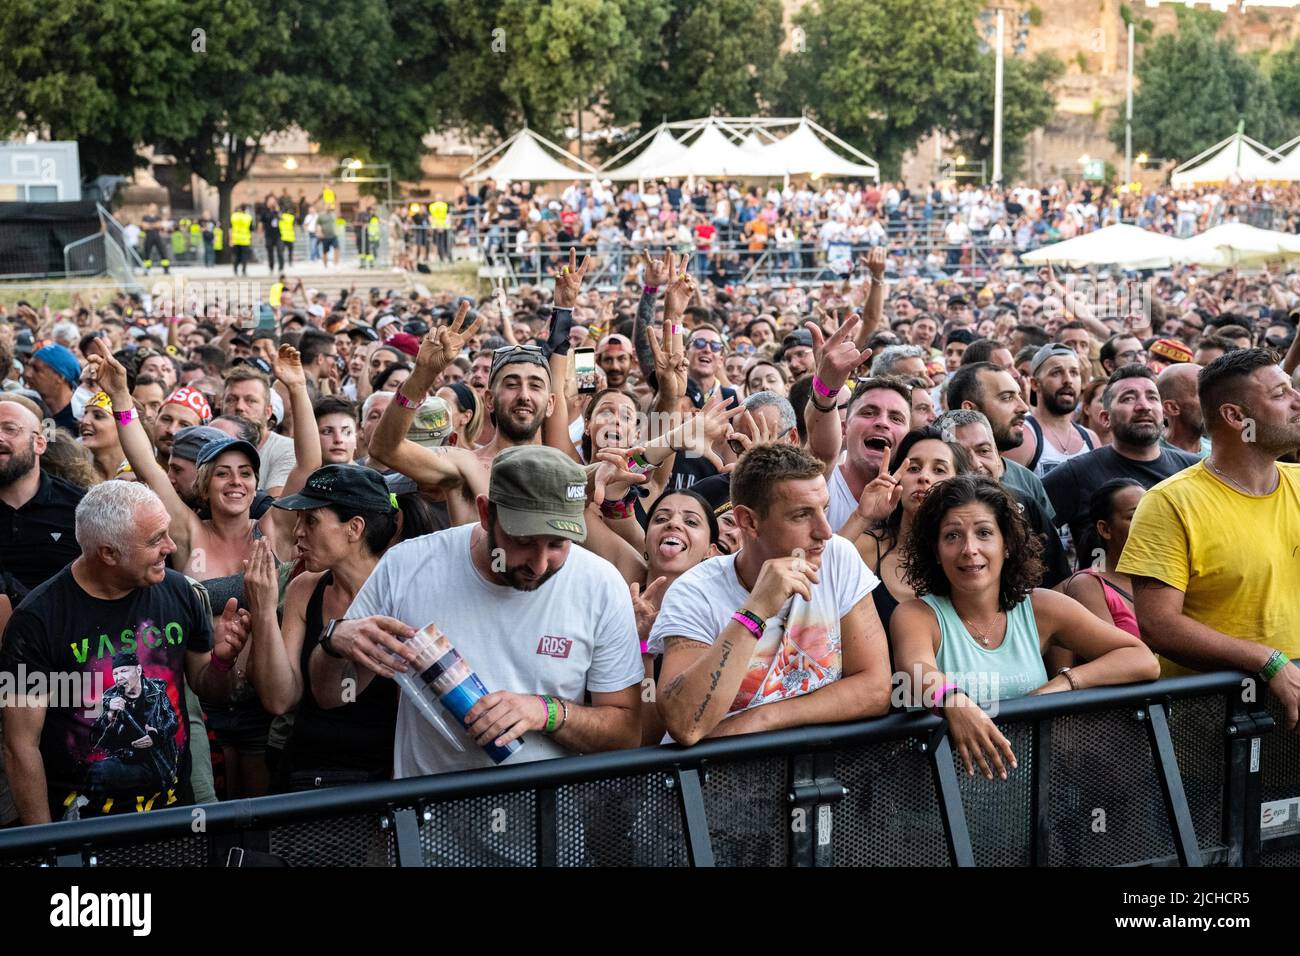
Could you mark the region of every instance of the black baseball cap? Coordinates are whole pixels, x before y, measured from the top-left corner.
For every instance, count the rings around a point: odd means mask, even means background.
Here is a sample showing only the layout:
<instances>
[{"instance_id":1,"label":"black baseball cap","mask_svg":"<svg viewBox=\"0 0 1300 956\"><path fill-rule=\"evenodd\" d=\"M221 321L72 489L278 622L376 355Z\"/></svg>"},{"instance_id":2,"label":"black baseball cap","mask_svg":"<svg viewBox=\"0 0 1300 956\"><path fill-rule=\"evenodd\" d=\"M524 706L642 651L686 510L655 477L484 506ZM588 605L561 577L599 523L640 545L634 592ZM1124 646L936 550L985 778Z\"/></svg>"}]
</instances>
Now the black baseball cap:
<instances>
[{"instance_id":1,"label":"black baseball cap","mask_svg":"<svg viewBox=\"0 0 1300 956\"><path fill-rule=\"evenodd\" d=\"M255 471L260 470L260 456L255 446L245 440L227 436L225 441L212 441L207 443L200 448L195 461L196 465L201 466L213 461L222 454L228 451L239 451L248 456Z\"/></svg>"},{"instance_id":2,"label":"black baseball cap","mask_svg":"<svg viewBox=\"0 0 1300 956\"><path fill-rule=\"evenodd\" d=\"M196 461L204 447L214 442L224 442L232 437L228 433L212 426L196 425L181 429L174 435L171 451L171 456L189 461Z\"/></svg>"},{"instance_id":3,"label":"black baseball cap","mask_svg":"<svg viewBox=\"0 0 1300 956\"><path fill-rule=\"evenodd\" d=\"M335 505L366 512L387 512L396 509L395 496L390 491L383 476L372 469L352 464L329 464L313 472L300 492L274 501L274 507L290 510L310 510Z\"/></svg>"},{"instance_id":4,"label":"black baseball cap","mask_svg":"<svg viewBox=\"0 0 1300 956\"><path fill-rule=\"evenodd\" d=\"M793 347L813 347L813 340L811 332L806 329L800 328L789 333L784 337L782 342L783 350Z\"/></svg>"}]
</instances>

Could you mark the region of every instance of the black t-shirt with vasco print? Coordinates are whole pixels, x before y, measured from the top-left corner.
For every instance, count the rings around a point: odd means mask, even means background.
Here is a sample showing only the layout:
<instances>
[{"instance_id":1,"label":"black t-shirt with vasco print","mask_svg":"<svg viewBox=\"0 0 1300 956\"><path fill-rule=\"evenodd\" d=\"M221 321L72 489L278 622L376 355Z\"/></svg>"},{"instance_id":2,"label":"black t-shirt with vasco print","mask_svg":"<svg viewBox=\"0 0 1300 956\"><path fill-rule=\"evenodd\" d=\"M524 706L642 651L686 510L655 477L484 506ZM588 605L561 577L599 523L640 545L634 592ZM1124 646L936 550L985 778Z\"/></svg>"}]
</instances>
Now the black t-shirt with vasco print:
<instances>
[{"instance_id":1,"label":"black t-shirt with vasco print","mask_svg":"<svg viewBox=\"0 0 1300 956\"><path fill-rule=\"evenodd\" d=\"M186 577L168 569L163 581L116 600L101 600L82 590L69 567L31 592L12 614L0 651L0 673L9 673L15 687L33 688L41 675L50 698L40 744L53 820L83 818L121 812L142 812L192 802L188 716L185 704L185 653L211 650L212 621Z\"/></svg>"}]
</instances>

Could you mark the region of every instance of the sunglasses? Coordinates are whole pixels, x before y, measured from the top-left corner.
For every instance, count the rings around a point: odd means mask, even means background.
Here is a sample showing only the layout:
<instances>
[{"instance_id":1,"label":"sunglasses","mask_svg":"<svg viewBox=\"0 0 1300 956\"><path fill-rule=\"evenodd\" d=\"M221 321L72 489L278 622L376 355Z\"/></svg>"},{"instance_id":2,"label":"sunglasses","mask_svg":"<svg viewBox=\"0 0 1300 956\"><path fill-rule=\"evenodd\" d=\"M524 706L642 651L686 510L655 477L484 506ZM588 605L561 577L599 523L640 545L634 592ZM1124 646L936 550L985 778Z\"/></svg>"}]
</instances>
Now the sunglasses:
<instances>
[{"instance_id":1,"label":"sunglasses","mask_svg":"<svg viewBox=\"0 0 1300 956\"><path fill-rule=\"evenodd\" d=\"M747 355L752 354L756 351L756 347L751 344L742 344L737 345L735 350L738 355Z\"/></svg>"},{"instance_id":2,"label":"sunglasses","mask_svg":"<svg viewBox=\"0 0 1300 956\"><path fill-rule=\"evenodd\" d=\"M693 340L692 345L695 349L702 351L706 349L710 350L715 353L721 353L723 349L723 344L719 341L710 340L702 337Z\"/></svg>"},{"instance_id":3,"label":"sunglasses","mask_svg":"<svg viewBox=\"0 0 1300 956\"><path fill-rule=\"evenodd\" d=\"M541 352L543 347L536 345L506 345L493 350L495 354L499 355L519 350L533 352Z\"/></svg>"}]
</instances>

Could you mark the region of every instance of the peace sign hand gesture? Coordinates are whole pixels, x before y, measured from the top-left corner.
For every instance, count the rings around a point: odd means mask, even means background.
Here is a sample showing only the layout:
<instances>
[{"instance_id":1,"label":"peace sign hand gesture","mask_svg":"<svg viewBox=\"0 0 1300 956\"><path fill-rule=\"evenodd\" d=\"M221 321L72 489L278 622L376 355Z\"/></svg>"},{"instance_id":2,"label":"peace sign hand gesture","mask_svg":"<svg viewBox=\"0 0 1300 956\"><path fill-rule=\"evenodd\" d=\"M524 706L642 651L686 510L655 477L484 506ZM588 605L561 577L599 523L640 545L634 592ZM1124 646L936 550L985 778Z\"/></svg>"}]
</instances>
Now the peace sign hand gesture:
<instances>
[{"instance_id":1,"label":"peace sign hand gesture","mask_svg":"<svg viewBox=\"0 0 1300 956\"><path fill-rule=\"evenodd\" d=\"M655 374L659 393L666 399L678 399L685 393L688 366L685 354L685 345L682 336L674 332L675 322L673 318L665 316L662 328L662 345L657 341L653 329L647 330L647 340L653 354Z\"/></svg>"},{"instance_id":2,"label":"peace sign hand gesture","mask_svg":"<svg viewBox=\"0 0 1300 956\"><path fill-rule=\"evenodd\" d=\"M482 315L476 316L472 324L466 327L466 320L469 310L469 301L462 301L450 326L439 326L429 330L422 340L416 359L417 368L435 379L464 349L465 342L476 334L482 322Z\"/></svg>"},{"instance_id":3,"label":"peace sign hand gesture","mask_svg":"<svg viewBox=\"0 0 1300 956\"><path fill-rule=\"evenodd\" d=\"M552 273L555 282L554 299L553 304L555 308L573 308L581 291L582 281L590 264L590 259L585 254L580 265L577 260L576 247L570 247L569 264Z\"/></svg>"}]
</instances>

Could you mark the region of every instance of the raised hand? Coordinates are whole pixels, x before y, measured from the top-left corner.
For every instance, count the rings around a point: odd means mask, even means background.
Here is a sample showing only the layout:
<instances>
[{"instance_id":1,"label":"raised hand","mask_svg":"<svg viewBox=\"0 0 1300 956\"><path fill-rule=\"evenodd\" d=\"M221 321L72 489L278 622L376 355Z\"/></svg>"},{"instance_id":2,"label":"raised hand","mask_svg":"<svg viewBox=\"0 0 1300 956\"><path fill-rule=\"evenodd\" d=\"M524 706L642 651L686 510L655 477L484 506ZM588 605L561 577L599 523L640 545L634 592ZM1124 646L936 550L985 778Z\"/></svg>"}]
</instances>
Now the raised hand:
<instances>
[{"instance_id":1,"label":"raised hand","mask_svg":"<svg viewBox=\"0 0 1300 956\"><path fill-rule=\"evenodd\" d=\"M698 292L694 277L683 269L673 275L665 292L665 321L674 320L682 315ZM681 262L684 266L685 259Z\"/></svg>"},{"instance_id":2,"label":"raised hand","mask_svg":"<svg viewBox=\"0 0 1300 956\"><path fill-rule=\"evenodd\" d=\"M685 443L687 448L695 451L702 455L716 443L723 440L732 432L731 421L742 414L750 414L743 405L727 408L727 399L717 395L706 402L699 414L685 424Z\"/></svg>"},{"instance_id":3,"label":"raised hand","mask_svg":"<svg viewBox=\"0 0 1300 956\"><path fill-rule=\"evenodd\" d=\"M630 471L628 467L631 454L645 451L644 446L631 449L604 449L597 454L593 463L587 466L587 496L590 503L601 505L610 497L614 500L622 498L626 485L644 484L649 481L648 475L640 474Z\"/></svg>"},{"instance_id":4,"label":"raised hand","mask_svg":"<svg viewBox=\"0 0 1300 956\"><path fill-rule=\"evenodd\" d=\"M466 320L470 306L469 301L462 301L450 325L432 328L423 338L416 359L416 367L436 377L463 351L466 342L476 334L482 322L481 315L475 317L473 323L466 327Z\"/></svg>"},{"instance_id":5,"label":"raised hand","mask_svg":"<svg viewBox=\"0 0 1300 956\"><path fill-rule=\"evenodd\" d=\"M834 333L829 340L824 340L822 330L813 322L808 322L805 326L812 336L814 352L818 358L817 377L827 388L837 391L843 386L852 372L871 356L870 349L858 350L851 334L861 320L857 314L850 316Z\"/></svg>"},{"instance_id":6,"label":"raised hand","mask_svg":"<svg viewBox=\"0 0 1300 956\"><path fill-rule=\"evenodd\" d=\"M656 341L656 337L652 329L647 330L647 340L653 356L655 374L660 395L667 399L679 399L685 392L688 374L688 365L686 357L684 337L672 331L675 324L674 318L665 315L662 330L662 344Z\"/></svg>"},{"instance_id":7,"label":"raised hand","mask_svg":"<svg viewBox=\"0 0 1300 956\"><path fill-rule=\"evenodd\" d=\"M647 642L661 605L662 598L667 588L668 581L666 576L660 576L648 585L642 593L640 582L632 582L629 587L639 639Z\"/></svg>"},{"instance_id":8,"label":"raised hand","mask_svg":"<svg viewBox=\"0 0 1300 956\"><path fill-rule=\"evenodd\" d=\"M215 620L212 655L227 664L233 663L238 656L251 632L251 618L248 611L239 608L237 599L233 597L227 601L221 615Z\"/></svg>"},{"instance_id":9,"label":"raised hand","mask_svg":"<svg viewBox=\"0 0 1300 956\"><path fill-rule=\"evenodd\" d=\"M878 475L865 486L857 507L857 513L871 526L887 519L902 498L901 475L907 464L907 460L903 461L891 476L888 469L889 461L888 455L883 455Z\"/></svg>"},{"instance_id":10,"label":"raised hand","mask_svg":"<svg viewBox=\"0 0 1300 956\"><path fill-rule=\"evenodd\" d=\"M576 247L570 247L569 264L552 273L555 283L553 306L557 308L573 308L581 291L582 281L590 264L589 257L585 255L580 265L577 260Z\"/></svg>"},{"instance_id":11,"label":"raised hand","mask_svg":"<svg viewBox=\"0 0 1300 956\"><path fill-rule=\"evenodd\" d=\"M648 255L644 257L644 285L663 290L676 273L676 266L674 253L669 249L662 260L656 260Z\"/></svg>"},{"instance_id":12,"label":"raised hand","mask_svg":"<svg viewBox=\"0 0 1300 956\"><path fill-rule=\"evenodd\" d=\"M290 345L280 345L273 364L276 377L286 388L305 387L306 379L304 371L302 367L300 354L297 349Z\"/></svg>"},{"instance_id":13,"label":"raised hand","mask_svg":"<svg viewBox=\"0 0 1300 956\"><path fill-rule=\"evenodd\" d=\"M880 281L884 274L887 262L885 246L874 246L863 260L874 281Z\"/></svg>"},{"instance_id":14,"label":"raised hand","mask_svg":"<svg viewBox=\"0 0 1300 956\"><path fill-rule=\"evenodd\" d=\"M255 543L252 555L244 564L245 599L250 613L253 619L274 619L279 597L279 583L275 560L268 539L262 538Z\"/></svg>"},{"instance_id":15,"label":"raised hand","mask_svg":"<svg viewBox=\"0 0 1300 956\"><path fill-rule=\"evenodd\" d=\"M749 434L733 429L727 433L727 442L730 450L738 457L750 449L759 445L774 444L781 438L777 425L769 423L764 415L756 419L749 410L741 406L743 411L739 419L747 428Z\"/></svg>"},{"instance_id":16,"label":"raised hand","mask_svg":"<svg viewBox=\"0 0 1300 956\"><path fill-rule=\"evenodd\" d=\"M88 376L95 386L109 395L110 401L116 397L125 397L128 393L128 378L126 370L111 353L106 337L92 339L87 348L87 360L90 371Z\"/></svg>"}]
</instances>

